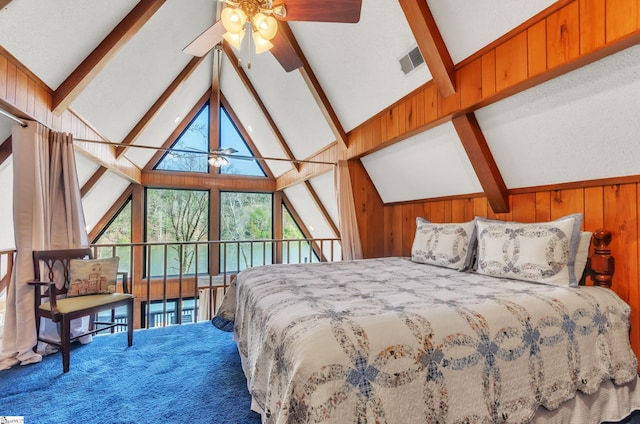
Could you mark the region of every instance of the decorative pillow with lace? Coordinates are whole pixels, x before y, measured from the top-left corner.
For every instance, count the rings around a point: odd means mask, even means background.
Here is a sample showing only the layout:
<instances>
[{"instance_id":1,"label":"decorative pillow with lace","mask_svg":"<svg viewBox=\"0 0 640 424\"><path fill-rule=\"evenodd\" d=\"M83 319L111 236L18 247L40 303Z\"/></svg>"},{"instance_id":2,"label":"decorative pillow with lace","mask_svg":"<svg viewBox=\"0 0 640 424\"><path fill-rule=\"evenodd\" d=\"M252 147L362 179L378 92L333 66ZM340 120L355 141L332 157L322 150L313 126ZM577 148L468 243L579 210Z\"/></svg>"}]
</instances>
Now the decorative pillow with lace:
<instances>
[{"instance_id":1,"label":"decorative pillow with lace","mask_svg":"<svg viewBox=\"0 0 640 424\"><path fill-rule=\"evenodd\" d=\"M462 271L468 269L471 264L473 253L475 222L471 221L463 223L432 223L419 216L416 220L416 231L411 252L411 260L415 262L445 267Z\"/></svg>"}]
</instances>

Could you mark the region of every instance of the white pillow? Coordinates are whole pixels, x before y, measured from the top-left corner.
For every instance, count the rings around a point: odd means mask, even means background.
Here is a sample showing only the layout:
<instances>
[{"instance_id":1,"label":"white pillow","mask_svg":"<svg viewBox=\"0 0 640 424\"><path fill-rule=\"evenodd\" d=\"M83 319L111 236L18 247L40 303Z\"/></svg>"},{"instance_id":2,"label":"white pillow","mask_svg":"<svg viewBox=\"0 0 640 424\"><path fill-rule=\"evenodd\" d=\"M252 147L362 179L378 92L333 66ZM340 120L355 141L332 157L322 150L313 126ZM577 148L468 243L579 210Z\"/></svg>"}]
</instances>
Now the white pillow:
<instances>
[{"instance_id":1,"label":"white pillow","mask_svg":"<svg viewBox=\"0 0 640 424\"><path fill-rule=\"evenodd\" d=\"M573 214L551 222L527 223L497 221L476 217L477 247L477 272L485 275L564 286L578 287L575 269L575 261L583 214Z\"/></svg>"},{"instance_id":2,"label":"white pillow","mask_svg":"<svg viewBox=\"0 0 640 424\"><path fill-rule=\"evenodd\" d=\"M432 223L419 216L416 220L416 231L411 252L411 260L415 262L445 267L462 271L468 268L472 262L475 239L475 222L471 221L463 223Z\"/></svg>"}]
</instances>

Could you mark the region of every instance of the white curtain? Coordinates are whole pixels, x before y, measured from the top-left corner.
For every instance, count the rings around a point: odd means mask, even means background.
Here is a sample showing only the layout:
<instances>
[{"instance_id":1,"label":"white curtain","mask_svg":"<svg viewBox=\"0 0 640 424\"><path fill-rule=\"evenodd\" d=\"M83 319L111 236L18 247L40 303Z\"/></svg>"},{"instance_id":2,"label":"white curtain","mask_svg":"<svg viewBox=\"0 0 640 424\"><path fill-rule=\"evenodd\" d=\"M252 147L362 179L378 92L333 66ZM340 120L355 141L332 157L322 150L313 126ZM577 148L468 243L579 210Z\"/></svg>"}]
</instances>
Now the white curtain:
<instances>
[{"instance_id":1,"label":"white curtain","mask_svg":"<svg viewBox=\"0 0 640 424\"><path fill-rule=\"evenodd\" d=\"M88 241L77 175L71 135L52 132L37 122L29 122L26 128L16 125L12 129L14 182L14 221L16 256L7 300L5 325L0 370L19 364L24 365L41 361L41 355L33 351L36 341L33 295L33 288L26 283L33 275L32 250L87 247ZM40 330L57 332L57 328L51 325L45 326Z\"/></svg>"},{"instance_id":2,"label":"white curtain","mask_svg":"<svg viewBox=\"0 0 640 424\"><path fill-rule=\"evenodd\" d=\"M348 163L346 160L339 160L335 170L335 185L337 200L343 255L343 260L361 259L363 256L355 208L352 188Z\"/></svg>"}]
</instances>

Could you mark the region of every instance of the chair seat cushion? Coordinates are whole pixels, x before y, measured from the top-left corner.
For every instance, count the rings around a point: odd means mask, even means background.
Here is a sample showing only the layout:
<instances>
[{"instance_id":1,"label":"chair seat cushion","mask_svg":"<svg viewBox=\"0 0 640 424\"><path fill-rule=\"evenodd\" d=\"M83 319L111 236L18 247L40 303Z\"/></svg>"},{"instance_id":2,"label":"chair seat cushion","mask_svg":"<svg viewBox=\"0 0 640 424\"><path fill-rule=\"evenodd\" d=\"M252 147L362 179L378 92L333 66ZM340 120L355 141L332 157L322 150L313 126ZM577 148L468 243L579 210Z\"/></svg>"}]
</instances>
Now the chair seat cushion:
<instances>
[{"instance_id":1,"label":"chair seat cushion","mask_svg":"<svg viewBox=\"0 0 640 424\"><path fill-rule=\"evenodd\" d=\"M99 306L105 305L122 300L124 300L134 297L130 294L118 293L111 293L109 294L100 294L74 297L61 299L57 300L57 306L60 313L67 313ZM40 305L40 310L50 311L51 307L50 302L47 302Z\"/></svg>"}]
</instances>

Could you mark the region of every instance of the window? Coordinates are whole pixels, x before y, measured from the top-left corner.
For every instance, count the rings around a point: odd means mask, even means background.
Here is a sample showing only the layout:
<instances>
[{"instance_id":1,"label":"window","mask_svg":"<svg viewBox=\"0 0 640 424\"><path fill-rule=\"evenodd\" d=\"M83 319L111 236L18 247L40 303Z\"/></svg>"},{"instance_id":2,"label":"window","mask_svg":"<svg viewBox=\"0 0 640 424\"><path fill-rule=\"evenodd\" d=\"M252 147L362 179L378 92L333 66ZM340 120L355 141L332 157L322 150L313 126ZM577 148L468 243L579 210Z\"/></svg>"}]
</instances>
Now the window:
<instances>
[{"instance_id":1,"label":"window","mask_svg":"<svg viewBox=\"0 0 640 424\"><path fill-rule=\"evenodd\" d=\"M309 262L311 257L311 262L319 262L319 258L308 241L300 241L306 237L286 206L283 204L282 216L283 240L295 240L290 242L283 242L282 251L282 258L283 263L304 263Z\"/></svg>"},{"instance_id":2,"label":"window","mask_svg":"<svg viewBox=\"0 0 640 424\"><path fill-rule=\"evenodd\" d=\"M220 251L220 271L236 272L249 267L272 263L273 254L273 246L271 242L249 243L248 240L269 240L273 238L273 198L272 193L220 192L220 240L227 241L238 241L238 243L224 244Z\"/></svg>"},{"instance_id":3,"label":"window","mask_svg":"<svg viewBox=\"0 0 640 424\"><path fill-rule=\"evenodd\" d=\"M161 170L209 173L208 154L196 153L198 152L209 152L209 105L206 104L180 135L171 148L178 151L169 150L165 153L154 169ZM188 153L191 149L195 153Z\"/></svg>"},{"instance_id":4,"label":"window","mask_svg":"<svg viewBox=\"0 0 640 424\"><path fill-rule=\"evenodd\" d=\"M208 246L206 242L209 238L209 192L200 190L154 189L148 188L146 192L146 241L167 243L176 242L167 246L152 246L145 256L150 263L151 276L164 275L166 266L166 274L170 275L202 273L208 273ZM177 243L184 241L203 241L196 246ZM149 270L149 263L144 267Z\"/></svg>"},{"instance_id":5,"label":"window","mask_svg":"<svg viewBox=\"0 0 640 424\"><path fill-rule=\"evenodd\" d=\"M105 230L101 233L95 241L95 244L127 244L131 243L131 227L132 223L131 218L132 203L130 198L115 215L113 219L105 226ZM119 256L119 271L127 272L131 273L130 260L131 262L131 248L128 246L120 246L115 248L115 253L112 247L105 247L97 249L97 257L102 258L115 256Z\"/></svg>"},{"instance_id":6,"label":"window","mask_svg":"<svg viewBox=\"0 0 640 424\"><path fill-rule=\"evenodd\" d=\"M237 151L236 155L253 157L254 156L239 131L230 118L226 110L221 106L220 121L220 140L221 148L232 148ZM230 159L228 165L221 168L221 174L231 174L251 176L266 176L259 163L255 160Z\"/></svg>"}]
</instances>

